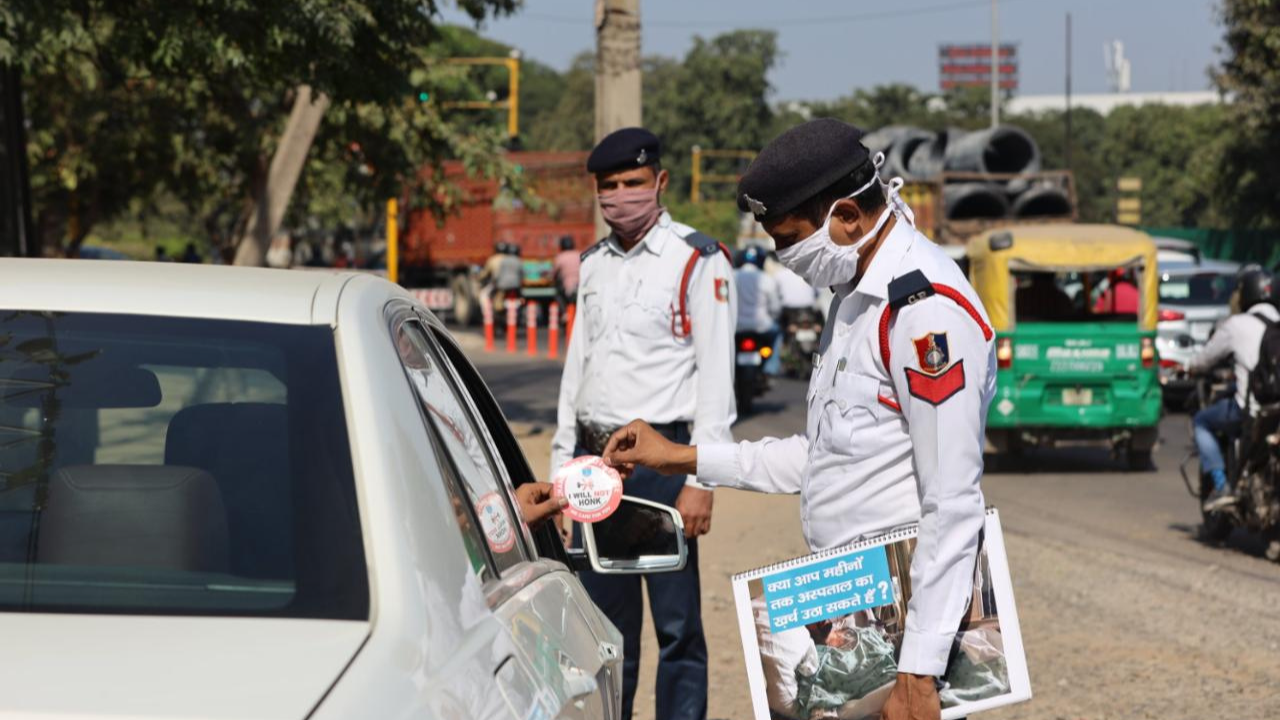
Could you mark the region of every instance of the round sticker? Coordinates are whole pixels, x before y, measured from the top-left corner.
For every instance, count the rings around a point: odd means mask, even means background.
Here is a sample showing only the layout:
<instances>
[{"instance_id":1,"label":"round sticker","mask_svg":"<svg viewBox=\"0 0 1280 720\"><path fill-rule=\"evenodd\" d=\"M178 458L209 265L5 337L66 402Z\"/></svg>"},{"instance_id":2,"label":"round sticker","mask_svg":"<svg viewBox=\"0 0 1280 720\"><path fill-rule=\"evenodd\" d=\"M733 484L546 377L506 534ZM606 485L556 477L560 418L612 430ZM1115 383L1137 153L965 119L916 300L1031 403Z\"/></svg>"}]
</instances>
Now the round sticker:
<instances>
[{"instance_id":1,"label":"round sticker","mask_svg":"<svg viewBox=\"0 0 1280 720\"><path fill-rule=\"evenodd\" d=\"M568 499L568 504L562 512L571 519L579 522L590 523L602 520L613 514L620 504L623 493L621 477L616 470L609 466L599 456L582 456L567 463L557 472L553 480L553 495Z\"/></svg>"},{"instance_id":2,"label":"round sticker","mask_svg":"<svg viewBox=\"0 0 1280 720\"><path fill-rule=\"evenodd\" d=\"M497 492L491 492L479 498L476 508L483 533L491 549L497 553L504 553L513 549L516 539L516 534L508 513L501 497Z\"/></svg>"}]
</instances>

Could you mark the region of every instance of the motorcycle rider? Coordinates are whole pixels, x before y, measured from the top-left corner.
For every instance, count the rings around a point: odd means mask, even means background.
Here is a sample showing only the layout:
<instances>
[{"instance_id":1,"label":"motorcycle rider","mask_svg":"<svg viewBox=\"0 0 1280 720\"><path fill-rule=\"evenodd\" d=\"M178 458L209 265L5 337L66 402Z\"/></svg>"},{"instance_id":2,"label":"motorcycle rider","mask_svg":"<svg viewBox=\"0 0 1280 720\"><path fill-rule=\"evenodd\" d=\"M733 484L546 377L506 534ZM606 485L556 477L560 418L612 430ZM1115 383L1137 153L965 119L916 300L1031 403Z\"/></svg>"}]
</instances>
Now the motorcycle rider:
<instances>
[{"instance_id":1,"label":"motorcycle rider","mask_svg":"<svg viewBox=\"0 0 1280 720\"><path fill-rule=\"evenodd\" d=\"M1239 427L1244 409L1255 412L1249 401L1249 374L1258 363L1260 345L1268 322L1280 322L1280 311L1271 303L1273 276L1261 268L1246 268L1238 277L1236 296L1238 308L1236 313L1222 322L1202 349L1191 360L1187 368L1190 373L1205 373L1228 356L1234 356L1235 381L1236 389L1233 397L1225 397L1198 411L1193 418L1194 436L1199 453L1202 476L1209 475L1214 489L1204 503L1204 511L1209 512L1220 510L1237 502L1233 490L1228 485L1223 454L1215 435Z\"/></svg>"},{"instance_id":2,"label":"motorcycle rider","mask_svg":"<svg viewBox=\"0 0 1280 720\"><path fill-rule=\"evenodd\" d=\"M778 319L782 308L781 297L777 283L773 277L763 272L766 256L764 250L757 246L749 246L741 252L739 267L735 271L735 284L739 292L736 331L762 334L771 336L773 352L762 368L767 376L779 375L780 364L778 351L781 339Z\"/></svg>"}]
</instances>

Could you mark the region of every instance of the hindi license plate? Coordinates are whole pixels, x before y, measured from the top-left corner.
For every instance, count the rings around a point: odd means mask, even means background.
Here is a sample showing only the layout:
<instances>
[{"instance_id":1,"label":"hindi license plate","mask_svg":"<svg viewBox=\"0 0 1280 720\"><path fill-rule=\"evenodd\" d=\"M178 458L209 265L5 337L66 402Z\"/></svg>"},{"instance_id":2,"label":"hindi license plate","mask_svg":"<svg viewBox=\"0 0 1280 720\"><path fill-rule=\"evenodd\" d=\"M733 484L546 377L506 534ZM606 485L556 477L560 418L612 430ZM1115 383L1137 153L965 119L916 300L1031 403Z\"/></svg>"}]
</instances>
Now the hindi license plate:
<instances>
[{"instance_id":1,"label":"hindi license plate","mask_svg":"<svg viewBox=\"0 0 1280 720\"><path fill-rule=\"evenodd\" d=\"M736 361L737 365L759 366L762 365L762 359L759 353L755 352L738 352Z\"/></svg>"},{"instance_id":2,"label":"hindi license plate","mask_svg":"<svg viewBox=\"0 0 1280 720\"><path fill-rule=\"evenodd\" d=\"M1093 401L1093 390L1090 388L1067 388L1062 391L1062 405L1075 406L1091 405Z\"/></svg>"}]
</instances>

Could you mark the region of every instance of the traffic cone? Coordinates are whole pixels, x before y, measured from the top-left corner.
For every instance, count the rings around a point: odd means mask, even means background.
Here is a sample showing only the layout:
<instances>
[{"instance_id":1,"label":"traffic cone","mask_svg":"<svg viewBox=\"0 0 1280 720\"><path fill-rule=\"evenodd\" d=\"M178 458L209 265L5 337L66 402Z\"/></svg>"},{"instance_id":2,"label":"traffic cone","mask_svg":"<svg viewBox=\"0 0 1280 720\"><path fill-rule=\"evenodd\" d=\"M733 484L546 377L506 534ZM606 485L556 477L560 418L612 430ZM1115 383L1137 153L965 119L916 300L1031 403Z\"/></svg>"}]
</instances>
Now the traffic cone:
<instances>
[{"instance_id":1,"label":"traffic cone","mask_svg":"<svg viewBox=\"0 0 1280 720\"><path fill-rule=\"evenodd\" d=\"M576 302L568 305L566 313L566 345L570 342L574 326L576 315Z\"/></svg>"},{"instance_id":2,"label":"traffic cone","mask_svg":"<svg viewBox=\"0 0 1280 720\"><path fill-rule=\"evenodd\" d=\"M526 308L527 356L536 357L537 351L537 304L534 302L528 302Z\"/></svg>"},{"instance_id":3,"label":"traffic cone","mask_svg":"<svg viewBox=\"0 0 1280 720\"><path fill-rule=\"evenodd\" d=\"M494 352L495 348L495 339L494 316L492 299L487 293L481 296L481 302L484 336L484 348L485 352Z\"/></svg>"},{"instance_id":4,"label":"traffic cone","mask_svg":"<svg viewBox=\"0 0 1280 720\"><path fill-rule=\"evenodd\" d=\"M511 298L507 298L506 303L506 352L513 354L517 351L517 334L518 330L517 319L517 309L515 301Z\"/></svg>"},{"instance_id":5,"label":"traffic cone","mask_svg":"<svg viewBox=\"0 0 1280 720\"><path fill-rule=\"evenodd\" d=\"M557 302L553 301L549 307L548 330L548 357L552 359L558 358L559 330L559 306Z\"/></svg>"}]
</instances>

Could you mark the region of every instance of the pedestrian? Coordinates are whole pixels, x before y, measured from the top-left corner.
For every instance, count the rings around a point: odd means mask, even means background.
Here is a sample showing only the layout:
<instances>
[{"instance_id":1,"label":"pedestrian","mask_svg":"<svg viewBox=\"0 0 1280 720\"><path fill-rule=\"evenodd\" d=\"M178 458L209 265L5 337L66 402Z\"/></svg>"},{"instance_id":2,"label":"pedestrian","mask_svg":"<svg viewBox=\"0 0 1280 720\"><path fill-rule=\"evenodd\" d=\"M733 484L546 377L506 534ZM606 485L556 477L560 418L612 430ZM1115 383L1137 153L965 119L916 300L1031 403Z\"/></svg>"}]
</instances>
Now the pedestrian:
<instances>
[{"instance_id":1,"label":"pedestrian","mask_svg":"<svg viewBox=\"0 0 1280 720\"><path fill-rule=\"evenodd\" d=\"M738 309L736 323L736 332L768 335L773 350L763 367L764 374L771 376L779 375L781 369L778 351L781 340L781 331L778 323L782 308L780 292L775 279L763 271L766 253L756 245L742 250L740 264L734 274L735 286L738 293Z\"/></svg>"},{"instance_id":2,"label":"pedestrian","mask_svg":"<svg viewBox=\"0 0 1280 720\"><path fill-rule=\"evenodd\" d=\"M165 247L161 245L157 245L154 249L154 260L157 262L170 262L171 260L170 256L168 255Z\"/></svg>"},{"instance_id":3,"label":"pedestrian","mask_svg":"<svg viewBox=\"0 0 1280 720\"><path fill-rule=\"evenodd\" d=\"M182 263L199 264L204 260L193 242L188 242L185 247L181 260Z\"/></svg>"},{"instance_id":4,"label":"pedestrian","mask_svg":"<svg viewBox=\"0 0 1280 720\"><path fill-rule=\"evenodd\" d=\"M562 236L560 240L560 251L553 260L553 279L557 295L557 300L567 317L568 306L576 303L577 291L579 282L581 255L575 248L574 238L570 236Z\"/></svg>"},{"instance_id":5,"label":"pedestrian","mask_svg":"<svg viewBox=\"0 0 1280 720\"><path fill-rule=\"evenodd\" d=\"M496 280L503 258L506 253L506 244L502 242L496 242L492 253L486 260L477 277L477 281L481 284L481 292L488 297L495 313L502 311L502 298L496 290Z\"/></svg>"},{"instance_id":6,"label":"pedestrian","mask_svg":"<svg viewBox=\"0 0 1280 720\"><path fill-rule=\"evenodd\" d=\"M941 717L935 678L944 674L969 602L984 519L983 495L979 486L983 465L984 421L995 384L994 339L984 308L954 261L913 227L913 214L898 196L899 178L883 184L878 172L882 156L871 157L861 142L862 130L825 118L798 125L771 142L752 163L738 185L739 207L754 214L777 244L779 260L815 287L834 286L835 298L810 384L806 433L783 439L769 438L757 442L678 444L641 422L631 423L611 437L605 459L625 470L641 466L665 473L696 472L702 483L775 493L800 494L803 532L812 551L834 548L914 522L920 526L911 569L911 590L894 687L882 711L885 720Z\"/></svg>"},{"instance_id":7,"label":"pedestrian","mask_svg":"<svg viewBox=\"0 0 1280 720\"><path fill-rule=\"evenodd\" d=\"M509 303L518 307L523 283L523 265L520 259L520 247L514 243L506 243L504 252L499 260L494 281L496 292L502 298L503 306Z\"/></svg>"},{"instance_id":8,"label":"pedestrian","mask_svg":"<svg viewBox=\"0 0 1280 720\"><path fill-rule=\"evenodd\" d=\"M735 414L731 358L736 308L727 251L713 239L673 220L660 204L670 176L661 166L659 138L641 128L626 128L606 136L588 156L587 171L594 175L601 213L612 232L581 255L578 323L570 338L560 390L557 429L552 443L552 473L576 455L601 455L611 434L633 417L645 418L657 434L676 442L729 442ZM688 563L682 572L639 576L582 574L583 585L624 637L622 719L630 718L636 693L642 625L642 577L660 646L656 684L656 717L666 720L704 720L707 706L707 653L701 617L697 538L710 530L713 496L690 472L662 473L640 470L628 481L627 494L674 506L682 515L688 540Z\"/></svg>"}]
</instances>

